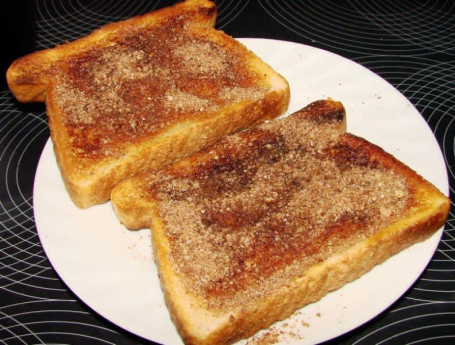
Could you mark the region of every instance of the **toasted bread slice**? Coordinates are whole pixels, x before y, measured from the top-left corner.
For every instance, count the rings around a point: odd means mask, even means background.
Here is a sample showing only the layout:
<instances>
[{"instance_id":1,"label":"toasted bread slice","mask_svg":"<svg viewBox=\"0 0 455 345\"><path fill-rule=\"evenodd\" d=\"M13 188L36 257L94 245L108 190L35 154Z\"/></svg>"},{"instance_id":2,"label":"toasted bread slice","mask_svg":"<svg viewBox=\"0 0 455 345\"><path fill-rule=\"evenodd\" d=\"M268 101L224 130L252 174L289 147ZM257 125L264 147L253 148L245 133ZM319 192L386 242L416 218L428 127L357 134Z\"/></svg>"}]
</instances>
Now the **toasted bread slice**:
<instances>
[{"instance_id":1,"label":"toasted bread slice","mask_svg":"<svg viewBox=\"0 0 455 345\"><path fill-rule=\"evenodd\" d=\"M225 135L277 116L285 112L289 102L289 86L286 80L239 42L213 27L216 16L216 6L212 2L204 0L190 0L125 21L109 24L78 40L20 58L11 65L7 72L8 86L20 102L45 101L54 149L65 184L75 204L83 208L107 201L112 189L119 181L140 171L160 167L212 143Z\"/></svg>"},{"instance_id":2,"label":"toasted bread slice","mask_svg":"<svg viewBox=\"0 0 455 345\"><path fill-rule=\"evenodd\" d=\"M444 224L449 208L449 200L432 185L382 149L361 138L345 133L345 112L342 104L331 100L315 102L290 116L263 124L256 128L231 135L205 149L158 172L138 175L119 184L112 192L112 202L119 219L129 228L151 227L154 255L169 312L186 344L228 344L251 335L278 320L288 317L297 309L352 281L402 249L427 238Z\"/></svg>"}]
</instances>

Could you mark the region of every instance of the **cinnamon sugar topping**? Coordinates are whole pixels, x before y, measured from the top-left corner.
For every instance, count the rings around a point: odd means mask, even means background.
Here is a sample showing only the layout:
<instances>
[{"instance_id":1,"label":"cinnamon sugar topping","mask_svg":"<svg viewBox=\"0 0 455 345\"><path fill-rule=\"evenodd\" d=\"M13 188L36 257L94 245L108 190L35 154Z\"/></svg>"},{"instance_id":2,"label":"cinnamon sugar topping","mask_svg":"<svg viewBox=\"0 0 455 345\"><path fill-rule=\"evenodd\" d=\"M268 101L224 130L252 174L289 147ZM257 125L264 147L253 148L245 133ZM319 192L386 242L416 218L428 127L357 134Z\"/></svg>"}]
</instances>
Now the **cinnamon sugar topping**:
<instances>
[{"instance_id":1,"label":"cinnamon sugar topping","mask_svg":"<svg viewBox=\"0 0 455 345\"><path fill-rule=\"evenodd\" d=\"M149 190L159 201L159 215L165 221L167 235L171 240L171 257L176 268L183 276L189 291L205 296L208 306L216 310L226 308L259 298L267 291L273 291L277 283L298 275L309 266L364 238L397 218L410 200L408 188L404 179L360 152L352 153L353 147L348 144L349 136L338 136L337 121L314 125L314 120L303 120L296 115L265 124L255 131L236 134L225 139L208 153L212 159L200 164L191 176L183 176L175 171L165 180L150 185ZM343 155L351 160L339 160Z\"/></svg>"},{"instance_id":2,"label":"cinnamon sugar topping","mask_svg":"<svg viewBox=\"0 0 455 345\"><path fill-rule=\"evenodd\" d=\"M82 155L108 154L111 147L117 147L119 142L131 142L139 140L145 136L154 134L179 121L198 116L206 116L226 105L245 100L258 100L264 96L265 90L257 86L263 77L245 64L244 50L225 46L225 41L218 43L216 38L211 38L212 33L193 32L189 29L166 23L148 30L129 34L109 46L101 48L95 47L68 60L55 70L57 79L54 92L57 105L65 115L64 121L72 133L74 150Z\"/></svg>"}]
</instances>

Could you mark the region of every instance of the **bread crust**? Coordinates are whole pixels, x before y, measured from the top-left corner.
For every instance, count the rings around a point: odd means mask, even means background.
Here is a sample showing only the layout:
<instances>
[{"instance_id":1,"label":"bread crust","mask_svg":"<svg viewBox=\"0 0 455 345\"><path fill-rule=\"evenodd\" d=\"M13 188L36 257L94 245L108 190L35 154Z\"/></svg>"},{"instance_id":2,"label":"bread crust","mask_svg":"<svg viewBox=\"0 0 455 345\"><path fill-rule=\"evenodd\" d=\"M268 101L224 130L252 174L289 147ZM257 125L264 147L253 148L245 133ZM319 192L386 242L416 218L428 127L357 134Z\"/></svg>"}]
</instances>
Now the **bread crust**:
<instances>
[{"instance_id":1,"label":"bread crust","mask_svg":"<svg viewBox=\"0 0 455 345\"><path fill-rule=\"evenodd\" d=\"M54 65L60 61L76 55L88 49L107 46L118 39L119 32L139 31L157 24L159 22L168 20L173 17L182 16L183 22L193 25L204 27L214 27L217 13L216 7L212 2L203 0L187 0L172 6L161 9L125 20L107 24L97 29L90 34L68 43L59 45L54 48L38 51L19 58L13 62L7 71L6 77L9 88L19 102L45 102L47 89L51 81Z\"/></svg>"},{"instance_id":2,"label":"bread crust","mask_svg":"<svg viewBox=\"0 0 455 345\"><path fill-rule=\"evenodd\" d=\"M272 121L255 129L232 135L201 151L158 172L139 175L122 183L113 190L112 197L113 206L122 223L131 228L151 227L154 253L166 302L173 320L186 344L200 345L211 344L229 344L249 336L279 320L286 318L299 308L318 300L328 293L359 277L394 254L415 243L425 240L444 224L451 202L431 184L393 156L366 140L345 132L344 107L338 102L328 100L316 102L288 118ZM353 218L343 213L323 224L324 230L311 240L296 249L291 245L301 240L301 235L292 237L298 228L284 236L286 225L265 225L267 217L274 212L279 216L282 206L274 209L271 199L274 189L264 197L248 200L254 205L239 212L234 202L228 204L235 212L229 213L220 202L214 209L198 207L207 198L216 204L216 195L230 195L222 202L226 203L242 195L243 188L250 188L253 177L249 176L242 162L253 164L257 160L259 169L279 163L275 152L283 152L281 159L295 158L296 152L290 149L289 142L302 142L293 147L303 150L310 150L312 137L296 135L308 127L322 141L331 140L313 151L319 160L331 160L336 170L319 172L329 186L332 172L341 178L344 169L349 176L359 169L365 174L380 174L378 179L367 179L360 184L384 183L398 188L392 190L380 189L391 196L381 201L379 189L368 204L378 204L379 210L365 214L378 219L369 220L360 215ZM230 260L236 260L244 266L231 266L240 272L229 276L230 289L225 289L218 283L210 282L211 273L207 273L207 283L200 283L183 272L199 272L198 261L202 261L201 246L209 251L212 261L218 260L218 253L237 252ZM259 271L247 268L249 246L240 250L244 237L255 231L262 231L260 240L248 243L256 248L252 253ZM231 184L220 191L222 184L213 183L224 173L230 177ZM310 181L305 185L281 190L281 195L312 187ZM175 230L180 226L171 219L186 212L188 216L177 218L183 224L182 231ZM260 186L264 191L280 177L276 176ZM279 139L282 134L294 136L283 145ZM199 232L203 233L201 243L191 241ZM229 239L233 236L242 237L234 242L236 247L229 246ZM303 210L306 204L303 199L293 207ZM395 214L387 209L389 201L394 201ZM181 236L183 252L187 247L191 254L182 253L178 246ZM370 192L359 184L358 195ZM318 218L318 209L312 209L309 217ZM267 240L272 234L280 239L278 247L272 239ZM229 235L216 237L210 229ZM270 201L264 213L257 211ZM175 212L163 205L169 202ZM206 278L202 272L198 277L201 281ZM185 203L190 198L184 209L178 203ZM320 136L327 132L332 133L325 138ZM233 183L233 177L244 177ZM335 184L334 195L339 195ZM319 192L323 198L324 186ZM219 243L211 248L212 241ZM203 176L210 177L205 183ZM351 184L361 183L355 179ZM190 261L193 254L197 260ZM271 218L276 223L280 218Z\"/></svg>"},{"instance_id":3,"label":"bread crust","mask_svg":"<svg viewBox=\"0 0 455 345\"><path fill-rule=\"evenodd\" d=\"M107 201L114 186L122 180L144 170L159 168L211 144L223 136L278 116L286 111L290 95L289 86L286 80L235 39L213 28L216 17L216 7L213 2L201 0L188 0L173 6L120 22L109 24L78 40L20 58L11 65L7 73L8 85L17 99L22 102L45 101L54 150L66 188L77 207L84 208Z\"/></svg>"}]
</instances>

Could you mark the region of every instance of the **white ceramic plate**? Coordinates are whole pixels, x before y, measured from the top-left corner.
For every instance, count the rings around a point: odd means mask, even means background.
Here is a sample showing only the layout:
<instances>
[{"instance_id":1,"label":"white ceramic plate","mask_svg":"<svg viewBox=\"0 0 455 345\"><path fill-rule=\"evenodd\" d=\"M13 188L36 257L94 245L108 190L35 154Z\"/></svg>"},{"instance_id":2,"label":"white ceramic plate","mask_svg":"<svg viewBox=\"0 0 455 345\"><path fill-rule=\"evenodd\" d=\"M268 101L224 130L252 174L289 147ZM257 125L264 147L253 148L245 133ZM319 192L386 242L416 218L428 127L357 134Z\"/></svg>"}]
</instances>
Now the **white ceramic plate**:
<instances>
[{"instance_id":1,"label":"white ceramic plate","mask_svg":"<svg viewBox=\"0 0 455 345\"><path fill-rule=\"evenodd\" d=\"M84 210L77 209L68 197L58 170L50 141L43 150L37 171L34 194L34 208L37 227L44 250L56 271L72 291L91 308L107 319L125 329L144 338L168 345L182 344L170 318L164 302L152 256L149 230L130 232L120 225L109 203ZM446 193L449 187L443 158L435 138L422 117L404 96L384 80L358 64L328 52L295 43L262 39L241 39L245 44L285 77L289 82L291 89L290 113L317 99L330 97L343 102L347 110L348 130L379 145L406 163ZM354 282L330 294L318 302L304 308L286 322L286 330L299 336L280 336L283 344L311 344L330 339L357 327L383 311L395 301L414 283L431 259L442 234L442 228L433 237L402 252Z\"/></svg>"}]
</instances>

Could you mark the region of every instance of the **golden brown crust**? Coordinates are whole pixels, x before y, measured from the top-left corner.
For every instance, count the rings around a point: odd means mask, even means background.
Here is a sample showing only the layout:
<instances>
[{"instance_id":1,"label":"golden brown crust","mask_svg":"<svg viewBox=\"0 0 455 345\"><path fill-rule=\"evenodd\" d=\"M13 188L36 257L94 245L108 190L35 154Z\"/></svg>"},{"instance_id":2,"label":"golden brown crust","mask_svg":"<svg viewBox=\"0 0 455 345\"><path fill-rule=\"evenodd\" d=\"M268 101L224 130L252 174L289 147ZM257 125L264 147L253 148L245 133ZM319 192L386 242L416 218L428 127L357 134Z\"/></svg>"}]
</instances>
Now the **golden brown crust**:
<instances>
[{"instance_id":1,"label":"golden brown crust","mask_svg":"<svg viewBox=\"0 0 455 345\"><path fill-rule=\"evenodd\" d=\"M296 309L319 299L327 293L360 276L402 249L425 239L444 224L449 208L449 200L432 185L379 147L351 134L343 134L345 117L341 103L329 100L316 102L289 117L269 122L254 129L229 136L210 147L158 172L138 176L125 182L114 189L112 196L113 205L120 219L126 226L135 228L146 226L152 228L155 259L159 269L162 286L171 315L186 344L227 344L248 336L293 313Z\"/></svg>"},{"instance_id":2,"label":"golden brown crust","mask_svg":"<svg viewBox=\"0 0 455 345\"><path fill-rule=\"evenodd\" d=\"M121 180L143 170L160 167L212 143L224 135L256 124L284 113L289 101L289 86L285 80L239 42L220 31L213 29L216 13L216 6L211 1L191 0L149 14L105 26L85 37L70 43L26 56L14 62L7 73L10 89L20 101L46 101L52 140L61 172L70 195L77 206L86 207L107 201L113 187Z\"/></svg>"},{"instance_id":3,"label":"golden brown crust","mask_svg":"<svg viewBox=\"0 0 455 345\"><path fill-rule=\"evenodd\" d=\"M169 20L179 17L181 22L199 26L213 27L216 19L216 7L212 2L204 0L188 0L172 6L126 20L112 23L103 26L86 36L67 44L63 44L51 49L42 50L22 57L14 61L9 68L6 75L9 88L20 102L44 102L46 95L46 89L49 84L54 64L69 57L93 48L107 46L118 39L119 31L131 32L153 26L158 22Z\"/></svg>"}]
</instances>

